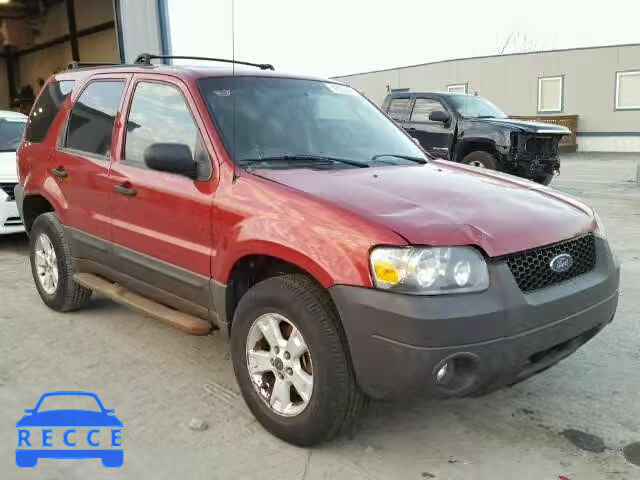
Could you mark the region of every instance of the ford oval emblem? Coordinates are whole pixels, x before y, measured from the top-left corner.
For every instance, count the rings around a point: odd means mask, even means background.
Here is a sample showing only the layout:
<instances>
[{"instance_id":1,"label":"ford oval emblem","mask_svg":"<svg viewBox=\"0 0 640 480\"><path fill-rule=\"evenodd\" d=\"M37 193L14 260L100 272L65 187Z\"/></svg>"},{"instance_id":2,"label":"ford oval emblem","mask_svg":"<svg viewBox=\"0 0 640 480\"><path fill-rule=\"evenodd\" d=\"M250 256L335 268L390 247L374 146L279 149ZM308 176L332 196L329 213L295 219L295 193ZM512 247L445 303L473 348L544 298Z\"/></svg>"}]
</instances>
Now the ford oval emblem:
<instances>
[{"instance_id":1,"label":"ford oval emblem","mask_svg":"<svg viewBox=\"0 0 640 480\"><path fill-rule=\"evenodd\" d=\"M567 272L572 266L574 262L573 257L567 253L563 253L554 257L550 262L549 266L554 272L561 273Z\"/></svg>"}]
</instances>

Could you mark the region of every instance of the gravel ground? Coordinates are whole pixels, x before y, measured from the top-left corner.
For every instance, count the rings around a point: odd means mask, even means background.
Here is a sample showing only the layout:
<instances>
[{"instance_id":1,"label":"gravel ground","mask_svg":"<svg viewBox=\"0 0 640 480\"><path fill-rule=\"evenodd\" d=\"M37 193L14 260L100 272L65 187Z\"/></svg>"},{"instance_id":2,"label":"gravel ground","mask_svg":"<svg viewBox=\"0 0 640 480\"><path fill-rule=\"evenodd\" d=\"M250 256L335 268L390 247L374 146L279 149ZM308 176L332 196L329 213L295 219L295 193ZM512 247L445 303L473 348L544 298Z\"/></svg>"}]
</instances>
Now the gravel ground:
<instances>
[{"instance_id":1,"label":"gravel ground","mask_svg":"<svg viewBox=\"0 0 640 480\"><path fill-rule=\"evenodd\" d=\"M562 174L553 185L596 206L607 227L609 237L623 264L622 289L617 319L588 345L557 366L524 383L483 398L432 402L416 399L405 403L372 403L355 434L311 450L292 447L272 437L257 424L242 401L232 373L227 341L219 334L202 337L190 336L99 298L81 312L61 315L46 308L38 297L30 276L24 236L0 237L0 453L1 479L149 478L158 479L313 479L328 478L361 479L563 479L639 479L640 469L625 459L640 455L640 410L638 403L640 385L640 187L633 183L638 156L606 155L575 155L564 158ZM25 408L32 408L42 392L61 389L94 391L123 422L122 442L126 459L122 469L106 470L98 460L41 460L35 469L19 470L14 463L17 434L15 424Z\"/></svg>"}]
</instances>

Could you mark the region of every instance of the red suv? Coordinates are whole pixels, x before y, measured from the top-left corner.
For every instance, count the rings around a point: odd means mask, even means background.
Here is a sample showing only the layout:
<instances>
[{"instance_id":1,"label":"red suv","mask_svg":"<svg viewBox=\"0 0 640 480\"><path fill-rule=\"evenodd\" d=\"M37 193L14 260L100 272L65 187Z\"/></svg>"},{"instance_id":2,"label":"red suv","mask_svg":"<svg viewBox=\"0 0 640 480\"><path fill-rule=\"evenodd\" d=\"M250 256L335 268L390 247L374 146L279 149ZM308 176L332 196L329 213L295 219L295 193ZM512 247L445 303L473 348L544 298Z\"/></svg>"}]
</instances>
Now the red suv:
<instances>
[{"instance_id":1,"label":"red suv","mask_svg":"<svg viewBox=\"0 0 640 480\"><path fill-rule=\"evenodd\" d=\"M326 440L354 422L367 397L396 398L415 393L439 396L476 395L525 380L571 354L613 320L618 298L619 269L594 210L563 194L520 178L430 158L404 131L356 91L335 81L287 75L270 71L270 65L218 68L157 65L145 54L134 65L74 67L49 79L35 105L19 152L19 182L15 194L29 237L34 282L45 304L58 311L71 311L88 303L93 290L196 334L216 329L230 336L233 366L244 399L258 420L272 433L294 444L307 445Z\"/></svg>"}]
</instances>

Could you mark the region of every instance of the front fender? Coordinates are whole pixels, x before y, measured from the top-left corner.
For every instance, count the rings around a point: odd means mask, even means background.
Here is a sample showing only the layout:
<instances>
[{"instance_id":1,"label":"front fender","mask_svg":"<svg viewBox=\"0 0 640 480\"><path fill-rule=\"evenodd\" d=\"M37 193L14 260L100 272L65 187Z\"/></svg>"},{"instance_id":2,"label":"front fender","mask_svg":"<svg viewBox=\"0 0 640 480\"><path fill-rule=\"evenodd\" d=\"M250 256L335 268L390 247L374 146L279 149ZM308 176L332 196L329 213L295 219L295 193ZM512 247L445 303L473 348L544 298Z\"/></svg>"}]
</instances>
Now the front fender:
<instances>
[{"instance_id":1,"label":"front fender","mask_svg":"<svg viewBox=\"0 0 640 480\"><path fill-rule=\"evenodd\" d=\"M268 255L288 262L307 272L325 287L340 284L372 287L369 268L369 252L374 245L406 245L406 240L385 226L369 221L347 210L300 191L289 188L271 181L255 177L245 177L217 194L213 225L225 225L218 231L214 232L215 245L211 268L213 278L219 282L227 284L234 266L242 258L251 255Z\"/></svg>"}]
</instances>

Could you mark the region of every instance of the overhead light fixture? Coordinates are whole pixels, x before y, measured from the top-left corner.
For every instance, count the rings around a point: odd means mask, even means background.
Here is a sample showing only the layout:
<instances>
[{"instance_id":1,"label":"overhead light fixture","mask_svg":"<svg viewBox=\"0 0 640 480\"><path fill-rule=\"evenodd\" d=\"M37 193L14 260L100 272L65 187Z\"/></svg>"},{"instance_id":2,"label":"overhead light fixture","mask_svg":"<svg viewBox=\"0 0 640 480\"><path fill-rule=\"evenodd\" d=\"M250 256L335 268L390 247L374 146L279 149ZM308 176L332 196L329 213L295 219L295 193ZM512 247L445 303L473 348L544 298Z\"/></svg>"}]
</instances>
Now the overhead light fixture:
<instances>
[{"instance_id":1,"label":"overhead light fixture","mask_svg":"<svg viewBox=\"0 0 640 480\"><path fill-rule=\"evenodd\" d=\"M0 5L4 4L8 4L12 1L10 0L0 0Z\"/></svg>"}]
</instances>

